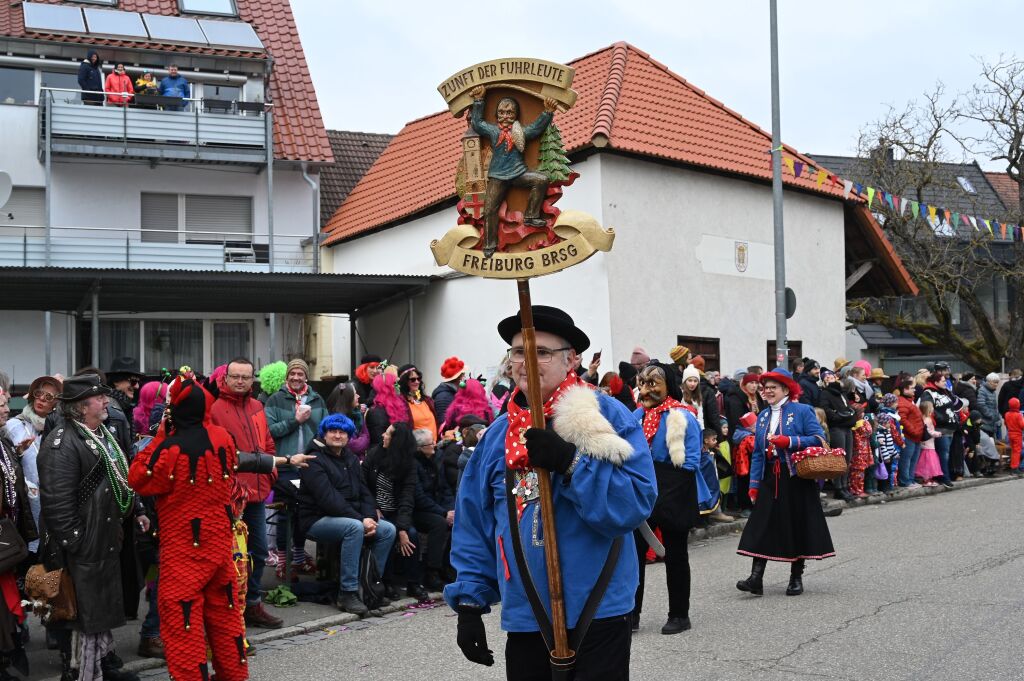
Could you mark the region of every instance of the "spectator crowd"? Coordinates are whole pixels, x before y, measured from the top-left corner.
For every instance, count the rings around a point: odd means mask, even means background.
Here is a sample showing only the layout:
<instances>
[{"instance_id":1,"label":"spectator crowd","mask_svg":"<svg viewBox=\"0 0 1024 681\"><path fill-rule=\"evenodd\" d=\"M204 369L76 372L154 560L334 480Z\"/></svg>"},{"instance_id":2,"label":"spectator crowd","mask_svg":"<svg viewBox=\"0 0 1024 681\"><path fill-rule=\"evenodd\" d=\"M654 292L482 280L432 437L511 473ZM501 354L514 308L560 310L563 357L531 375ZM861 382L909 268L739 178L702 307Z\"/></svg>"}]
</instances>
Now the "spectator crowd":
<instances>
[{"instance_id":1,"label":"spectator crowd","mask_svg":"<svg viewBox=\"0 0 1024 681\"><path fill-rule=\"evenodd\" d=\"M257 368L242 356L202 377L185 366L178 372L200 383L212 398L204 422L225 429L239 452L272 456L274 467L234 473L232 517L248 528L238 594L246 628L279 628L283 623L263 603L293 597L334 601L340 609L360 616L403 596L425 601L455 578L448 557L457 494L463 471L488 425L505 410L512 390L511 357L503 356L493 377L474 376L456 355L431 372L364 355L351 380L330 385L324 396L313 387L307 362L297 358ZM140 629L139 655L164 657L159 601L159 519L154 500L134 494L126 479L131 462L174 419L166 377L142 376L133 358L120 358L104 371L88 366L69 378L42 375L18 392L0 374L0 477L5 487L0 522L10 519L25 542L26 555L0 575L4 595L25 589L26 571L56 554L78 583L79 624L46 621L46 639L61 652L65 678L131 680L108 639L110 630L137 616L143 593L150 606ZM1023 377L1018 368L1004 375L953 374L944 362L892 377L864 362L837 358L830 367L805 357L792 365L802 402L814 408L829 447L842 450L850 467L846 476L824 484L819 493L848 501L907 487L953 485L958 479L994 475L1006 461L1012 473L1021 475ZM760 366L750 366L725 375L707 369L704 358L676 345L661 364L640 346L613 371L602 372L600 352L576 370L582 379L635 411L638 406L637 375L653 363L679 373L683 404L690 407L703 431L700 473L716 495L700 507L701 523L724 522L751 515L749 487L755 420L766 409ZM18 598L5 598L6 610L0 607L0 679L9 678L8 668L27 673L24 651L29 614ZM55 465L66 452L72 433L85 445L72 454L82 463L79 478ZM107 79L107 92L125 92L128 83L121 64ZM287 589L266 590L266 566ZM150 77L139 78L135 91L163 88ZM25 407L11 415L9 400L23 396ZM103 501L88 501L98 488L109 493ZM329 594L314 587L317 581L335 584ZM111 598L82 598L92 589ZM82 568L87 563L108 572Z\"/></svg>"}]
</instances>

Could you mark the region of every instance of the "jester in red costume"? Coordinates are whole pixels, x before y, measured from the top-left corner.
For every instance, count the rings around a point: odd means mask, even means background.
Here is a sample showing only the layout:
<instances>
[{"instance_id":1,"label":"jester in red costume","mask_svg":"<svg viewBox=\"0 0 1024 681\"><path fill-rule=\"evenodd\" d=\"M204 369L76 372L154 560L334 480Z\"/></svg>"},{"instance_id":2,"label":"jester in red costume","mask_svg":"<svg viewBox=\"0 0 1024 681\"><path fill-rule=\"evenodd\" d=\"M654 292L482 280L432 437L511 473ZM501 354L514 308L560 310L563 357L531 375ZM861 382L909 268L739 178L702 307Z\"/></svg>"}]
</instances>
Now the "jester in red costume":
<instances>
[{"instance_id":1,"label":"jester in red costume","mask_svg":"<svg viewBox=\"0 0 1024 681\"><path fill-rule=\"evenodd\" d=\"M239 578L233 561L235 473L240 468L239 455L228 431L209 422L209 410L214 398L191 378L178 377L170 387L170 416L149 446L134 459L129 469L129 483L138 494L155 497L160 530L160 584L158 606L169 674L175 681L208 681L207 648L213 651L213 663L218 681L241 681L247 678L245 630L240 612L245 602L239 598ZM273 458L266 455L244 455L243 468L273 468Z\"/></svg>"}]
</instances>

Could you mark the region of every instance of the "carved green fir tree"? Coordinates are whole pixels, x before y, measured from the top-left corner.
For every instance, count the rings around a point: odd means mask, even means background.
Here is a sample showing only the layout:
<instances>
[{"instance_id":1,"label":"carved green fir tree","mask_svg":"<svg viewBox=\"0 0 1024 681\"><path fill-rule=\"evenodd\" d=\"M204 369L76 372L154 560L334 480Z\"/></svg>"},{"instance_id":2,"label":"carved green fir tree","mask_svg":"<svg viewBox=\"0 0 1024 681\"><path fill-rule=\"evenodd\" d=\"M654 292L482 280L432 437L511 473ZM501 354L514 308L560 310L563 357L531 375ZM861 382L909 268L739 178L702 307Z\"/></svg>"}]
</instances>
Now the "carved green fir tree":
<instances>
[{"instance_id":1,"label":"carved green fir tree","mask_svg":"<svg viewBox=\"0 0 1024 681\"><path fill-rule=\"evenodd\" d=\"M571 172L560 132L555 124L551 123L541 137L539 152L539 164L538 171L546 174L551 182L568 180Z\"/></svg>"}]
</instances>

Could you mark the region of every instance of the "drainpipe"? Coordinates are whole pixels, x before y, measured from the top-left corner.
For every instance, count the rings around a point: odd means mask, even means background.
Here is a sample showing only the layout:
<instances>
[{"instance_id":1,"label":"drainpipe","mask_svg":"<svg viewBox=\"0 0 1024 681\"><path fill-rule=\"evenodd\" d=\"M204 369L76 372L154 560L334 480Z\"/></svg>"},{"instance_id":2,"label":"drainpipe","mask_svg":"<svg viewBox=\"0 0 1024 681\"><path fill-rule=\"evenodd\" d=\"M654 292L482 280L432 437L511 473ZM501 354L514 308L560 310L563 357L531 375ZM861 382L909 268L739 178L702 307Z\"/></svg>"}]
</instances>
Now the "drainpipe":
<instances>
[{"instance_id":1,"label":"drainpipe","mask_svg":"<svg viewBox=\"0 0 1024 681\"><path fill-rule=\"evenodd\" d=\"M45 265L48 269L51 263L52 229L52 193L53 195L51 154L52 144L51 138L52 126L52 110L51 103L52 97L50 92L46 92L44 108L45 114L45 135L46 139L45 150L45 204L44 208L45 212ZM45 375L52 375L51 368L52 341L51 330L51 313L48 309L44 314L45 342Z\"/></svg>"},{"instance_id":2,"label":"drainpipe","mask_svg":"<svg viewBox=\"0 0 1024 681\"><path fill-rule=\"evenodd\" d=\"M273 121L272 108L266 108L264 115L265 119L267 199L267 223L269 248L268 261L268 267L271 275L274 271L275 251L274 236L273 165L274 160L273 137ZM275 312L269 312L269 336L270 362L276 361L278 356L276 338L276 316ZM270 81L274 61L269 55L265 67L264 89L265 87L264 102L272 104L270 93Z\"/></svg>"},{"instance_id":3,"label":"drainpipe","mask_svg":"<svg viewBox=\"0 0 1024 681\"><path fill-rule=\"evenodd\" d=\"M308 183L312 190L313 206L313 273L320 274L320 254L319 247L320 225L320 203L319 186L308 174L308 163L302 162L302 178Z\"/></svg>"}]
</instances>

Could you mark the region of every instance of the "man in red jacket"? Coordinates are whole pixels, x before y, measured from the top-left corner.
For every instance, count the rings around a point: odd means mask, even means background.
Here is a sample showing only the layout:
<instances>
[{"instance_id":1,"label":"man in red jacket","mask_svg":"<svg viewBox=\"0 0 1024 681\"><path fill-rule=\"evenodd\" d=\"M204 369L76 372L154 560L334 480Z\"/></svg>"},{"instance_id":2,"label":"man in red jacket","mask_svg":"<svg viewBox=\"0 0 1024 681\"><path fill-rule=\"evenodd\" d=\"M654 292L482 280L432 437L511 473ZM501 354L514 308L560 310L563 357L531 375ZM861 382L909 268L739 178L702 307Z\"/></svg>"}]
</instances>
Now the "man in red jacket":
<instances>
[{"instance_id":1,"label":"man in red jacket","mask_svg":"<svg viewBox=\"0 0 1024 681\"><path fill-rule=\"evenodd\" d=\"M254 377L254 366L250 360L240 357L231 361L224 376L219 379L219 397L210 409L211 423L227 430L233 438L238 451L275 455L275 446L264 415L263 405L251 396ZM277 477L276 467L272 473L240 473L236 476L247 497L242 518L248 529L248 546L250 562L244 619L247 627L281 628L283 621L267 612L261 602L261 582L268 553L265 502Z\"/></svg>"}]
</instances>

